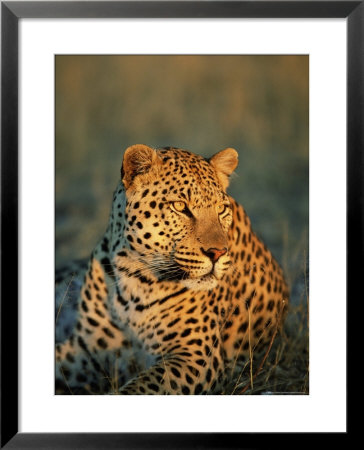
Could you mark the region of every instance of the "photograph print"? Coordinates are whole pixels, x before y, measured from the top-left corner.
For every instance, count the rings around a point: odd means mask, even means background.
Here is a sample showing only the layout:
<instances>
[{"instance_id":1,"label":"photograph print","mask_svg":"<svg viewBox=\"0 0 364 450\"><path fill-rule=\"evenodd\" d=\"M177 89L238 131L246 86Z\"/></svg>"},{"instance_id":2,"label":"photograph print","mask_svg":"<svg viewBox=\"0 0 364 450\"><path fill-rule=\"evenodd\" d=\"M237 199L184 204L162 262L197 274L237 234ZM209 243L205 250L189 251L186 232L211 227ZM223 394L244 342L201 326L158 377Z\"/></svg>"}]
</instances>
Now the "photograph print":
<instances>
[{"instance_id":1,"label":"photograph print","mask_svg":"<svg viewBox=\"0 0 364 450\"><path fill-rule=\"evenodd\" d=\"M309 55L150 55L56 55L55 60L55 128L56 132L55 191L55 394L63 395L309 395L309 256L308 252L309 170Z\"/></svg>"}]
</instances>

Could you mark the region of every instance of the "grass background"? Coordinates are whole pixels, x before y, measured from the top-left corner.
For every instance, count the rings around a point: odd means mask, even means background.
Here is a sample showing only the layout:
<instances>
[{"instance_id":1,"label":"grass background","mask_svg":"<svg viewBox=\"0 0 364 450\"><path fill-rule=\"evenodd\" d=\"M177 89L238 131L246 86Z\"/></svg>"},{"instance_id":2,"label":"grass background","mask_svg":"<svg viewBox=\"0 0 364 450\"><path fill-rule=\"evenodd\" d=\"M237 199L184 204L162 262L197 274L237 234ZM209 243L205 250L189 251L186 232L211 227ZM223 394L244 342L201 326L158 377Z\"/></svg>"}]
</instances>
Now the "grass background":
<instances>
[{"instance_id":1,"label":"grass background","mask_svg":"<svg viewBox=\"0 0 364 450\"><path fill-rule=\"evenodd\" d=\"M252 221L253 227L282 265L291 288L291 307L283 334L276 341L264 369L247 393L270 392L308 392L308 227L309 59L305 55L270 56L69 56L56 56L56 266L62 266L70 260L88 256L106 228L113 192L119 177L123 151L131 144L142 143L155 147L172 146L184 148L207 157L226 147L235 147L239 153L239 165L228 192L245 207Z\"/></svg>"}]
</instances>

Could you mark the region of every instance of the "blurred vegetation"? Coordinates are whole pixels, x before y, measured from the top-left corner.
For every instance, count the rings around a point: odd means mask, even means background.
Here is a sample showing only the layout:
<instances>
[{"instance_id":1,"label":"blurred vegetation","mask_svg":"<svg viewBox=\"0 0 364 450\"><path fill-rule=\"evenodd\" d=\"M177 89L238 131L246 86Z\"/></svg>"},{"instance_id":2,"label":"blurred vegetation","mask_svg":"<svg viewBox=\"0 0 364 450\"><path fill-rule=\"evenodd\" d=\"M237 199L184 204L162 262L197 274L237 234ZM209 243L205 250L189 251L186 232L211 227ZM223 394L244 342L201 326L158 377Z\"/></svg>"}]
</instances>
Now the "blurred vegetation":
<instances>
[{"instance_id":1,"label":"blurred vegetation","mask_svg":"<svg viewBox=\"0 0 364 450\"><path fill-rule=\"evenodd\" d=\"M184 148L207 157L226 147L235 147L239 153L239 166L229 188L230 194L246 208L255 230L273 252L283 267L291 287L293 305L298 306L307 302L308 214L309 90L308 56L297 55L279 56L72 56L56 56L56 265L60 266L72 259L88 256L106 228L113 191L119 178L123 151L131 144L142 143L155 147L172 146Z\"/></svg>"}]
</instances>

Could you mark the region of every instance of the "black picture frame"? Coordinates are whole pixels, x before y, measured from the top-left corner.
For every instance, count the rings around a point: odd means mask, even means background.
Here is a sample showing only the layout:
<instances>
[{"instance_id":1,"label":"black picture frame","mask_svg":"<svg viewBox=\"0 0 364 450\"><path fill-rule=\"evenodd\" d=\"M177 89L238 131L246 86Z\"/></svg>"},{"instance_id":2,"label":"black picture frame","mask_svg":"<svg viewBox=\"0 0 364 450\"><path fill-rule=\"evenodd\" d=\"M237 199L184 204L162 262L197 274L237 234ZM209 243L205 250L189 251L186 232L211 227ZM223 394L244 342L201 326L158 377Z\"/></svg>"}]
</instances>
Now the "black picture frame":
<instances>
[{"instance_id":1,"label":"black picture frame","mask_svg":"<svg viewBox=\"0 0 364 450\"><path fill-rule=\"evenodd\" d=\"M347 18L347 217L347 302L358 290L364 267L360 257L363 253L363 200L364 96L364 1L175 1L135 1L51 2L43 1L33 2L1 1L1 63L2 67L1 126L1 327L1 448L17 449L46 448L58 449L73 448L88 449L105 448L159 448L237 448L260 447L264 441L268 441L274 436L270 434L216 433L136 433L68 433L64 434L34 433L18 433L18 324L16 320L18 316L18 180L18 23L21 18L269 18ZM293 436L288 434L280 438L282 446ZM304 443L309 433L301 438L300 443ZM347 437L349 433L343 433L341 437Z\"/></svg>"}]
</instances>

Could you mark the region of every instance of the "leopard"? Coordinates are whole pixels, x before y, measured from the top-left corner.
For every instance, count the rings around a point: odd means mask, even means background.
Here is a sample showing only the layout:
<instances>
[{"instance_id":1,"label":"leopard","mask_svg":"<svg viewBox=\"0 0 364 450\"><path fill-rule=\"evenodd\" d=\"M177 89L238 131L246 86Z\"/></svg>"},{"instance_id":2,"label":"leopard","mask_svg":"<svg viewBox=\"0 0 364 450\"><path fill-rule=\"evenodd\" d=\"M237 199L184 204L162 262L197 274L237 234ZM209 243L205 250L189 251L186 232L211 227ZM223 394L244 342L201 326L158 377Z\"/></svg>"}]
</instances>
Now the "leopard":
<instances>
[{"instance_id":1,"label":"leopard","mask_svg":"<svg viewBox=\"0 0 364 450\"><path fill-rule=\"evenodd\" d=\"M142 143L127 147L123 155L119 179L114 195L106 231L92 252L87 264L72 272L72 281L67 283L65 276L57 281L64 293L57 312L55 362L55 394L176 395L219 394L242 366L264 352L283 323L289 300L289 289L280 265L254 231L245 209L226 193L230 180L238 164L238 151L229 147L207 158L176 147L153 148ZM72 308L62 317L62 308L66 311L67 295L71 297Z\"/></svg>"}]
</instances>

